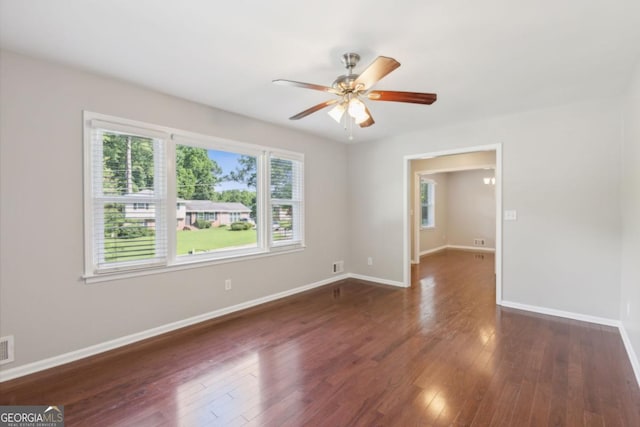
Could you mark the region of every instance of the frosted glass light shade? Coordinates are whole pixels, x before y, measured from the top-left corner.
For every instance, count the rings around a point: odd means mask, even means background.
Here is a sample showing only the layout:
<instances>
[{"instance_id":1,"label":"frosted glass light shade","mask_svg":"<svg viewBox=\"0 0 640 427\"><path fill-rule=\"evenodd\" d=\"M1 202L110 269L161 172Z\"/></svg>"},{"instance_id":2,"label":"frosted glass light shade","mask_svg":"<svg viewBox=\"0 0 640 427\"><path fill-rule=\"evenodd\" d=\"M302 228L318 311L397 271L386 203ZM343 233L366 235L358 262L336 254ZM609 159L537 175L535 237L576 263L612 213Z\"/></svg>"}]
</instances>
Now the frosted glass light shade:
<instances>
[{"instance_id":1,"label":"frosted glass light shade","mask_svg":"<svg viewBox=\"0 0 640 427\"><path fill-rule=\"evenodd\" d=\"M340 123L346 109L345 104L341 103L342 104L338 104L328 112L328 115L333 118L336 122Z\"/></svg>"}]
</instances>

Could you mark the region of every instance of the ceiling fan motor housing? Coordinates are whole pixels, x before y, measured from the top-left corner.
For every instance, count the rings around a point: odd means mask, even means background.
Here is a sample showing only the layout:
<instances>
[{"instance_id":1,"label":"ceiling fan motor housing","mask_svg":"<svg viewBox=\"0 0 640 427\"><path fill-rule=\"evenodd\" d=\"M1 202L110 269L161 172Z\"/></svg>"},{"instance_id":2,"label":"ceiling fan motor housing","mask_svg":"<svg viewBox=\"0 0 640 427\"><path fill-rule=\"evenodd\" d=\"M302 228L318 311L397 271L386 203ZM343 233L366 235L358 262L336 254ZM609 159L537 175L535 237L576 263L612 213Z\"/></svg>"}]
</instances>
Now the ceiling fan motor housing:
<instances>
[{"instance_id":1,"label":"ceiling fan motor housing","mask_svg":"<svg viewBox=\"0 0 640 427\"><path fill-rule=\"evenodd\" d=\"M334 88L348 93L353 91L355 87L354 82L358 78L359 74L353 74L352 71L359 61L361 57L356 53L344 53L341 59L347 70L347 74L339 76L333 83L332 86Z\"/></svg>"},{"instance_id":2,"label":"ceiling fan motor housing","mask_svg":"<svg viewBox=\"0 0 640 427\"><path fill-rule=\"evenodd\" d=\"M342 91L346 93L354 91L355 87L355 80L360 76L357 74L349 74L345 75L341 75L333 82L332 87L338 90Z\"/></svg>"}]
</instances>

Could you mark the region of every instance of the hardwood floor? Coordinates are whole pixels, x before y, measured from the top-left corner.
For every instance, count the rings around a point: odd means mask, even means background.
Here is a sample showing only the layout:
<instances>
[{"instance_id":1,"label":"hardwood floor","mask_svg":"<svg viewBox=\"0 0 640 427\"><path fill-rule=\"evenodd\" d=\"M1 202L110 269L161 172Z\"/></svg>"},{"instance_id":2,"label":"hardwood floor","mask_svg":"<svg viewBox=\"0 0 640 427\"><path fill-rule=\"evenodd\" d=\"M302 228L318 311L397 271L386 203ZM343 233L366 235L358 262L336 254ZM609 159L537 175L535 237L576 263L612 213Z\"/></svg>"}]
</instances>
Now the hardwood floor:
<instances>
[{"instance_id":1,"label":"hardwood floor","mask_svg":"<svg viewBox=\"0 0 640 427\"><path fill-rule=\"evenodd\" d=\"M216 321L212 321L42 373L1 384L0 404L64 404L67 426L244 426L367 426L492 425L499 426L556 425L560 426L613 425L640 426L640 393L617 329L496 307L492 255L447 250L427 257L413 272L413 288L402 289L349 280L304 293Z\"/></svg>"}]
</instances>

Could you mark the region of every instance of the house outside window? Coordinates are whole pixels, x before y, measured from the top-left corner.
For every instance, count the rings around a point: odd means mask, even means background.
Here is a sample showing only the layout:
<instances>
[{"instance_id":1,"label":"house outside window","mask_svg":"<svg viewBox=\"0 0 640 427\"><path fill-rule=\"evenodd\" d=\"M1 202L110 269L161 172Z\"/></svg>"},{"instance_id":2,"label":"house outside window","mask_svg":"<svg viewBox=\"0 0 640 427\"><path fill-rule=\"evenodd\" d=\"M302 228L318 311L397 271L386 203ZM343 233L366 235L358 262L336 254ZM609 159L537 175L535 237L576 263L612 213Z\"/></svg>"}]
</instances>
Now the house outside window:
<instances>
[{"instance_id":1,"label":"house outside window","mask_svg":"<svg viewBox=\"0 0 640 427\"><path fill-rule=\"evenodd\" d=\"M88 282L127 272L161 268L240 257L303 249L303 155L273 148L241 143L85 111L85 276ZM280 232L276 233L271 225L273 214L277 210ZM244 226L229 226L238 221ZM224 171L221 165L231 169Z\"/></svg>"},{"instance_id":2,"label":"house outside window","mask_svg":"<svg viewBox=\"0 0 640 427\"><path fill-rule=\"evenodd\" d=\"M420 182L420 213L421 211L420 223L422 228L431 228L435 227L435 181L421 177Z\"/></svg>"}]
</instances>

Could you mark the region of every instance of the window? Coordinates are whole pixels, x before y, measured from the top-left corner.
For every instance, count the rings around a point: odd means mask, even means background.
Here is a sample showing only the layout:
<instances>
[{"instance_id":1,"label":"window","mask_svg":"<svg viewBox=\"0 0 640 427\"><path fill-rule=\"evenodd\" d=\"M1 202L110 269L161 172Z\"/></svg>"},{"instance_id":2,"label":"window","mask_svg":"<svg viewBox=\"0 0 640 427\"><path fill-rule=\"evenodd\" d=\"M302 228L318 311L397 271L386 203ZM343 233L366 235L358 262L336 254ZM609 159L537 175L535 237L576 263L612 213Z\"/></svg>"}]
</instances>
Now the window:
<instances>
[{"instance_id":1,"label":"window","mask_svg":"<svg viewBox=\"0 0 640 427\"><path fill-rule=\"evenodd\" d=\"M85 275L89 278L100 274L121 272L254 255L303 247L303 156L299 154L193 134L181 131L85 112L85 265Z\"/></svg>"},{"instance_id":2,"label":"window","mask_svg":"<svg viewBox=\"0 0 640 427\"><path fill-rule=\"evenodd\" d=\"M165 259L167 251L166 242L158 228L164 228L166 219L164 207L166 198L165 189L162 184L165 174L161 159L164 154L164 141L150 133L145 133L135 129L125 129L116 126L110 127L98 122L94 122L87 150L91 158L89 178L91 185L89 236L93 244L88 250L91 254L93 266L97 270L104 270L117 267L122 268L157 264Z\"/></svg>"},{"instance_id":3,"label":"window","mask_svg":"<svg viewBox=\"0 0 640 427\"><path fill-rule=\"evenodd\" d=\"M420 193L421 215L421 228L430 228L435 226L435 182L421 177L420 182Z\"/></svg>"},{"instance_id":4,"label":"window","mask_svg":"<svg viewBox=\"0 0 640 427\"><path fill-rule=\"evenodd\" d=\"M274 244L281 244L302 241L302 180L303 174L301 161L292 158L280 157L273 155L270 160L270 192L272 227L271 233Z\"/></svg>"},{"instance_id":5,"label":"window","mask_svg":"<svg viewBox=\"0 0 640 427\"><path fill-rule=\"evenodd\" d=\"M198 212L197 211L196 216L198 220L213 221L217 221L218 217L218 213L216 212Z\"/></svg>"}]
</instances>

